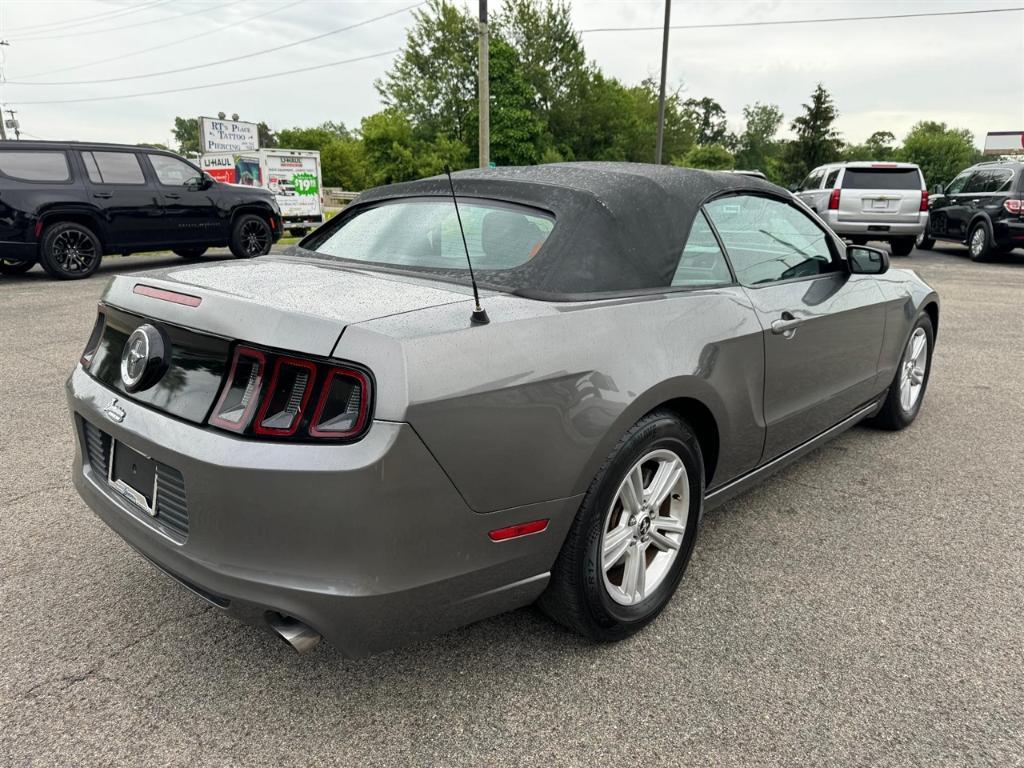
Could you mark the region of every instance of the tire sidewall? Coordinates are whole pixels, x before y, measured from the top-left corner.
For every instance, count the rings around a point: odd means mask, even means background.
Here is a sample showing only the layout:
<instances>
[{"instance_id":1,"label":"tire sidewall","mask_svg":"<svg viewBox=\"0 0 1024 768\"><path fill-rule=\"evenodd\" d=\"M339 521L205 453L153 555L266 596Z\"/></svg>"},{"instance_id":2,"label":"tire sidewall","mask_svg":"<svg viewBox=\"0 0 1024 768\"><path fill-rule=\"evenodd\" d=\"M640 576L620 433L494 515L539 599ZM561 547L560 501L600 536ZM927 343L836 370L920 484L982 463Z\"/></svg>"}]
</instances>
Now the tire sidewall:
<instances>
[{"instance_id":1,"label":"tire sidewall","mask_svg":"<svg viewBox=\"0 0 1024 768\"><path fill-rule=\"evenodd\" d=\"M901 368L906 351L911 339L918 328L924 328L926 336L927 349L928 355L921 390L915 404L909 412L904 410L900 402L899 389L899 382L901 370L897 370L896 378L891 395L894 399L895 410L904 425L908 425L914 421L919 413L925 397L930 379L930 373L933 361L934 343L934 331L930 317L926 314L922 314L918 318L910 332L902 348L900 360Z\"/></svg>"},{"instance_id":2,"label":"tire sidewall","mask_svg":"<svg viewBox=\"0 0 1024 768\"><path fill-rule=\"evenodd\" d=\"M986 221L981 219L972 226L968 234L968 255L973 260L979 262L987 260L991 255L993 248L993 240L992 233ZM971 249L971 243L976 233L979 229L984 233L985 243L983 248L980 254L975 255Z\"/></svg>"},{"instance_id":3,"label":"tire sidewall","mask_svg":"<svg viewBox=\"0 0 1024 768\"><path fill-rule=\"evenodd\" d=\"M585 501L587 525L583 546L581 583L592 620L606 632L626 636L654 619L672 597L686 568L695 542L704 488L703 465L699 445L688 428L676 419L666 415L646 425L625 442L606 468L593 491ZM606 591L601 563L601 543L606 514L626 473L643 455L659 448L673 451L685 463L690 489L690 507L688 511L686 532L679 551L671 570L653 593L637 605L625 606L615 602Z\"/></svg>"},{"instance_id":4,"label":"tire sidewall","mask_svg":"<svg viewBox=\"0 0 1024 768\"><path fill-rule=\"evenodd\" d=\"M47 227L40 242L39 261L44 270L52 276L61 279L80 279L88 277L97 270L102 259L102 245L98 237L89 227L73 222L62 222ZM88 269L78 272L70 272L64 269L54 257L52 252L54 240L62 233L69 231L78 231L92 240L96 253L96 257Z\"/></svg>"}]
</instances>

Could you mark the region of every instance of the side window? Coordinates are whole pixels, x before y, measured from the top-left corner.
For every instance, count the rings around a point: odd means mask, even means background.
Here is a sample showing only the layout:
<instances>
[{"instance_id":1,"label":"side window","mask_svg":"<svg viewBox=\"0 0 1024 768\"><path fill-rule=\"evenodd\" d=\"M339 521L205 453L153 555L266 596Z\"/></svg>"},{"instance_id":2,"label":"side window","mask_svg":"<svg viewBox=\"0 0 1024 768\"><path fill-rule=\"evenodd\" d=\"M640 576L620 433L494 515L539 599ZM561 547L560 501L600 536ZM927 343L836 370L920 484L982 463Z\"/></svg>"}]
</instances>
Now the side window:
<instances>
[{"instance_id":1,"label":"side window","mask_svg":"<svg viewBox=\"0 0 1024 768\"><path fill-rule=\"evenodd\" d=\"M966 171L957 176L948 186L945 191L946 194L957 194L963 191L966 184L973 174L971 171Z\"/></svg>"},{"instance_id":2,"label":"side window","mask_svg":"<svg viewBox=\"0 0 1024 768\"><path fill-rule=\"evenodd\" d=\"M967 194L988 192L991 186L993 179L992 171L985 170L974 173L963 187L962 192Z\"/></svg>"},{"instance_id":3,"label":"side window","mask_svg":"<svg viewBox=\"0 0 1024 768\"><path fill-rule=\"evenodd\" d=\"M694 221L672 281L672 287L715 285L732 282L732 278L723 253L704 214L700 211Z\"/></svg>"},{"instance_id":4,"label":"side window","mask_svg":"<svg viewBox=\"0 0 1024 768\"><path fill-rule=\"evenodd\" d=\"M134 153L126 152L81 152L90 180L94 183L141 185L145 183L143 173L137 157Z\"/></svg>"},{"instance_id":5,"label":"side window","mask_svg":"<svg viewBox=\"0 0 1024 768\"><path fill-rule=\"evenodd\" d=\"M829 173L827 177L824 185L826 189L831 189L835 187L836 181L839 173L839 169L835 169Z\"/></svg>"},{"instance_id":6,"label":"side window","mask_svg":"<svg viewBox=\"0 0 1024 768\"><path fill-rule=\"evenodd\" d=\"M740 283L750 286L828 273L836 270L826 233L808 216L793 206L771 198L752 195L737 195L717 199L705 206L708 215L719 233Z\"/></svg>"},{"instance_id":7,"label":"side window","mask_svg":"<svg viewBox=\"0 0 1024 768\"><path fill-rule=\"evenodd\" d=\"M819 187L822 174L822 171L812 171L801 183L799 189L801 191L817 189Z\"/></svg>"},{"instance_id":8,"label":"side window","mask_svg":"<svg viewBox=\"0 0 1024 768\"><path fill-rule=\"evenodd\" d=\"M167 186L183 186L189 182L195 182L200 175L196 169L179 159L163 155L149 154L147 156L154 170L160 184Z\"/></svg>"},{"instance_id":9,"label":"side window","mask_svg":"<svg viewBox=\"0 0 1024 768\"><path fill-rule=\"evenodd\" d=\"M58 151L34 151L7 150L0 152L0 172L13 179L42 182L67 182L70 178L70 172L64 152Z\"/></svg>"}]
</instances>

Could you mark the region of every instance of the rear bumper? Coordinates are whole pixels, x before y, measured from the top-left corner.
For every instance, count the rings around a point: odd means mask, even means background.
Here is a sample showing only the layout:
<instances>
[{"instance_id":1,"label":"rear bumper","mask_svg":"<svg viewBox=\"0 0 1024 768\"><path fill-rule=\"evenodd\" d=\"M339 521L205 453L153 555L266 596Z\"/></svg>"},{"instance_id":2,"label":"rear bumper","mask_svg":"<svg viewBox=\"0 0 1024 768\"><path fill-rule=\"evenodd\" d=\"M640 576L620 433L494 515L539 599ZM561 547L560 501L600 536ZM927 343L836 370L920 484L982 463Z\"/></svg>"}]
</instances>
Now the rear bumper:
<instances>
[{"instance_id":1,"label":"rear bumper","mask_svg":"<svg viewBox=\"0 0 1024 768\"><path fill-rule=\"evenodd\" d=\"M927 213L921 211L916 222L890 223L883 221L840 220L838 211L826 211L823 217L835 234L843 236L861 236L883 240L893 237L915 237L924 231L927 220Z\"/></svg>"},{"instance_id":2,"label":"rear bumper","mask_svg":"<svg viewBox=\"0 0 1024 768\"><path fill-rule=\"evenodd\" d=\"M83 499L103 521L143 555L221 609L249 623L266 627L270 611L302 620L349 656L362 656L531 603L546 586L550 570L579 502L577 497L480 515L469 509L409 424L375 421L364 439L352 445L320 446L254 442L186 424L122 398L117 404L126 412L122 423L115 423L102 414L114 395L78 367L67 382L67 396L78 436L73 481ZM167 535L158 522L110 489L104 473L93 468L83 448L83 419L122 443L182 472L187 497L189 533L183 541ZM552 519L544 533L499 543L489 541L488 530L540 518Z\"/></svg>"},{"instance_id":3,"label":"rear bumper","mask_svg":"<svg viewBox=\"0 0 1024 768\"><path fill-rule=\"evenodd\" d=\"M1024 220L997 220L993 226L993 236L996 244L1001 247L1006 248L1013 247L1020 248L1024 247Z\"/></svg>"}]
</instances>

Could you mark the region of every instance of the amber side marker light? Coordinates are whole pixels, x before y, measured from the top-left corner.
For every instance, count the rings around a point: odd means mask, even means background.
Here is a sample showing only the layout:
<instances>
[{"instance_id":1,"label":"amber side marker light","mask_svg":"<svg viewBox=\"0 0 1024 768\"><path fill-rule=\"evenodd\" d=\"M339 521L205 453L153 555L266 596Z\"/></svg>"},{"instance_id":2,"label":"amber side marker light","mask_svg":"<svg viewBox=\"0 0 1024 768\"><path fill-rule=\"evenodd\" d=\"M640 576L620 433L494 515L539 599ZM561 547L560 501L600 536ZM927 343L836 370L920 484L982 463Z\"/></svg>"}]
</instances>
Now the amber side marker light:
<instances>
[{"instance_id":1,"label":"amber side marker light","mask_svg":"<svg viewBox=\"0 0 1024 768\"><path fill-rule=\"evenodd\" d=\"M547 519L538 520L506 527L490 531L488 535L492 541L501 541L541 532L547 528L549 520Z\"/></svg>"},{"instance_id":2,"label":"amber side marker light","mask_svg":"<svg viewBox=\"0 0 1024 768\"><path fill-rule=\"evenodd\" d=\"M199 297L159 288L142 284L136 284L133 289L133 293L186 306L191 307L199 307L203 300Z\"/></svg>"}]
</instances>

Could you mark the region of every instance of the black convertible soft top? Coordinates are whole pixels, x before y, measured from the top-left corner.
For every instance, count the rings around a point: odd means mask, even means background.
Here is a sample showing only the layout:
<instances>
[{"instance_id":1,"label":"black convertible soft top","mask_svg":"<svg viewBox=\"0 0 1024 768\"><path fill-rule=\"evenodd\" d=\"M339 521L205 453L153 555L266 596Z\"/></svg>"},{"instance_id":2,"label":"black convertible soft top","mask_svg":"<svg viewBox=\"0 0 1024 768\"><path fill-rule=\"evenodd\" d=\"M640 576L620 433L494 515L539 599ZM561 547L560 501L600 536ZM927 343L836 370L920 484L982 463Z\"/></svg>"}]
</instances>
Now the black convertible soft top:
<instances>
[{"instance_id":1,"label":"black convertible soft top","mask_svg":"<svg viewBox=\"0 0 1024 768\"><path fill-rule=\"evenodd\" d=\"M481 285L536 298L562 299L669 287L695 215L706 200L720 192L746 190L785 196L784 190L761 179L743 175L666 166L610 162L581 162L463 171L452 174L457 195L516 203L551 212L557 224L536 256L518 268L503 270L476 270ZM439 176L367 190L356 198L339 218L344 220L370 205L402 197L451 196L446 176ZM431 270L423 270L462 282L467 279L466 271Z\"/></svg>"}]
</instances>

